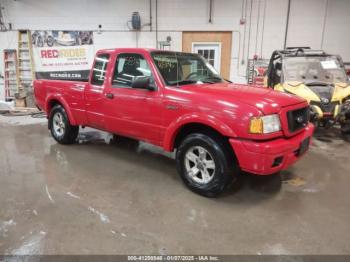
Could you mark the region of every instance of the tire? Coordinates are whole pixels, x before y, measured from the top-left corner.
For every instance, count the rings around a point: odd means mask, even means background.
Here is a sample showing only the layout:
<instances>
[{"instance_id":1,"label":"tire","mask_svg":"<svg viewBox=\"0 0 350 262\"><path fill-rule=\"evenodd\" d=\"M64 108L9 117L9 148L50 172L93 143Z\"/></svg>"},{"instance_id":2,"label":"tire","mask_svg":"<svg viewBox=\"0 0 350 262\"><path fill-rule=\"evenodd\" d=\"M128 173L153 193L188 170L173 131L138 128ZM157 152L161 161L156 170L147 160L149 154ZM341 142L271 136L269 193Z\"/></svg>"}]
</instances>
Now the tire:
<instances>
[{"instance_id":1,"label":"tire","mask_svg":"<svg viewBox=\"0 0 350 262\"><path fill-rule=\"evenodd\" d=\"M43 47L44 45L44 41L42 37L40 36L38 36L36 42L36 46L39 47Z\"/></svg>"},{"instance_id":2,"label":"tire","mask_svg":"<svg viewBox=\"0 0 350 262\"><path fill-rule=\"evenodd\" d=\"M79 132L79 126L74 126L69 123L68 117L66 112L64 108L60 105L55 105L57 106L54 106L50 113L49 122L49 126L51 133L51 134L56 141L61 144L72 144L75 142Z\"/></svg>"},{"instance_id":3,"label":"tire","mask_svg":"<svg viewBox=\"0 0 350 262\"><path fill-rule=\"evenodd\" d=\"M194 133L185 137L178 148L176 155L177 168L180 175L185 184L193 191L201 195L208 197L215 197L221 194L233 179L237 178L239 173L239 168L232 151L229 147L225 140L214 135L210 135L199 133Z\"/></svg>"},{"instance_id":4,"label":"tire","mask_svg":"<svg viewBox=\"0 0 350 262\"><path fill-rule=\"evenodd\" d=\"M54 44L54 38L52 36L48 36L46 42L47 42L47 46L50 47L52 47Z\"/></svg>"},{"instance_id":5,"label":"tire","mask_svg":"<svg viewBox=\"0 0 350 262\"><path fill-rule=\"evenodd\" d=\"M35 47L36 45L36 36L35 32L32 36L32 43Z\"/></svg>"}]
</instances>

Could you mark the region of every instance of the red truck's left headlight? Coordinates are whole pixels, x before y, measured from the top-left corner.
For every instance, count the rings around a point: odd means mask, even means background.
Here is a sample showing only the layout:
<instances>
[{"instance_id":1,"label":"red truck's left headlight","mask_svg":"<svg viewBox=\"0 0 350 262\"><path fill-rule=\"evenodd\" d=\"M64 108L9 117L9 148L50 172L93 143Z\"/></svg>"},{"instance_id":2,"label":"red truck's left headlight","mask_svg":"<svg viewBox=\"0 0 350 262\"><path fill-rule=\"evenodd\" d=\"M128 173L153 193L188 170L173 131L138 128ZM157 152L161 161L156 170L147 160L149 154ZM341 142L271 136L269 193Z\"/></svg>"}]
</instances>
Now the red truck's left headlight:
<instances>
[{"instance_id":1,"label":"red truck's left headlight","mask_svg":"<svg viewBox=\"0 0 350 262\"><path fill-rule=\"evenodd\" d=\"M249 132L253 134L267 134L277 132L281 130L281 124L280 119L278 114L273 114L271 115L253 117L250 119Z\"/></svg>"}]
</instances>

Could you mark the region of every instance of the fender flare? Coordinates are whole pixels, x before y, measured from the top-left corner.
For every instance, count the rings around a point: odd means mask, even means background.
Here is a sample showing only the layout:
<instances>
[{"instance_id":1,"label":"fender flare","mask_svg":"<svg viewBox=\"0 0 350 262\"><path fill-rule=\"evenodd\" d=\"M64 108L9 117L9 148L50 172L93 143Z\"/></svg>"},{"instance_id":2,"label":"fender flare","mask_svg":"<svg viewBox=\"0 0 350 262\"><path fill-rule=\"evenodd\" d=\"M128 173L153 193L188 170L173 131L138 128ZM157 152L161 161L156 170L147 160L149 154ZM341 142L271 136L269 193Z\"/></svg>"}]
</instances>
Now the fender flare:
<instances>
[{"instance_id":1,"label":"fender flare","mask_svg":"<svg viewBox=\"0 0 350 262\"><path fill-rule=\"evenodd\" d=\"M164 150L169 151L173 151L174 147L174 143L177 135L183 126L187 124L200 124L205 125L215 130L224 136L231 137L237 137L234 131L227 125L223 122L211 115L208 115L193 113L184 115L172 122L166 130L165 133L163 145Z\"/></svg>"},{"instance_id":2,"label":"fender flare","mask_svg":"<svg viewBox=\"0 0 350 262\"><path fill-rule=\"evenodd\" d=\"M47 97L45 103L45 110L47 113L48 118L51 110L50 105L50 104L52 100L58 101L64 108L67 114L69 122L71 125L75 125L77 124L75 119L70 109L68 104L65 100L61 95L56 95L52 94Z\"/></svg>"}]
</instances>

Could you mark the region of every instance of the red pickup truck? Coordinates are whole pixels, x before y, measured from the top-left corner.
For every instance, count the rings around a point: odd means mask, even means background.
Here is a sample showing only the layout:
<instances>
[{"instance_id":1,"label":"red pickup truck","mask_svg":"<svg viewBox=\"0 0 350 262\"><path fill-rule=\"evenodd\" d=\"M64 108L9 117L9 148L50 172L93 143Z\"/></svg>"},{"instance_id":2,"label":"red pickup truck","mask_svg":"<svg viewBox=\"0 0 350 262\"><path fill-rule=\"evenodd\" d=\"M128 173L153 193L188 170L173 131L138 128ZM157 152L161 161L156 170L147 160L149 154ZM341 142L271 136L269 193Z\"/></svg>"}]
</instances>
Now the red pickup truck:
<instances>
[{"instance_id":1,"label":"red pickup truck","mask_svg":"<svg viewBox=\"0 0 350 262\"><path fill-rule=\"evenodd\" d=\"M259 175L269 175L287 168L302 156L308 148L314 128L308 121L308 105L306 101L296 96L261 88L229 83L222 78L209 63L197 54L133 48L98 50L88 82L80 82L56 80L35 80L34 88L37 105L48 114L48 126L54 139L60 144L70 144L75 142L79 131L79 126L88 126L115 134L148 142L161 147L167 151L176 150L176 160L179 173L187 186L194 191L205 196L215 196L222 192L230 182L234 181L238 174L243 171Z\"/></svg>"}]
</instances>

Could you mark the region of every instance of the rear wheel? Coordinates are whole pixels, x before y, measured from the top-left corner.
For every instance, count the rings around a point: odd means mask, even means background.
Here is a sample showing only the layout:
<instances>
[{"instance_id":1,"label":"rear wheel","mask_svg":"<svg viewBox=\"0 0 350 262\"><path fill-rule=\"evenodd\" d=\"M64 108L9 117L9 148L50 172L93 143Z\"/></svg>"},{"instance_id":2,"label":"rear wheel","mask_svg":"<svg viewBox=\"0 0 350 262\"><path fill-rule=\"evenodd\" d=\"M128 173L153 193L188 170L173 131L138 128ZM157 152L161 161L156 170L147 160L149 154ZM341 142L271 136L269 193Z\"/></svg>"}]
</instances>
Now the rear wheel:
<instances>
[{"instance_id":1,"label":"rear wheel","mask_svg":"<svg viewBox=\"0 0 350 262\"><path fill-rule=\"evenodd\" d=\"M214 197L223 192L233 179L237 178L239 171L238 165L233 156L223 139L217 137L199 133L188 135L181 143L177 151L176 158L178 170L184 182L189 188L195 192L208 197Z\"/></svg>"},{"instance_id":2,"label":"rear wheel","mask_svg":"<svg viewBox=\"0 0 350 262\"><path fill-rule=\"evenodd\" d=\"M49 119L49 125L51 133L53 137L58 143L63 144L71 144L75 142L79 132L79 126L74 126L69 123L68 117L66 112L64 108L60 105L56 105L51 111Z\"/></svg>"}]
</instances>

